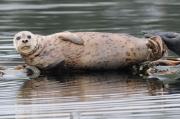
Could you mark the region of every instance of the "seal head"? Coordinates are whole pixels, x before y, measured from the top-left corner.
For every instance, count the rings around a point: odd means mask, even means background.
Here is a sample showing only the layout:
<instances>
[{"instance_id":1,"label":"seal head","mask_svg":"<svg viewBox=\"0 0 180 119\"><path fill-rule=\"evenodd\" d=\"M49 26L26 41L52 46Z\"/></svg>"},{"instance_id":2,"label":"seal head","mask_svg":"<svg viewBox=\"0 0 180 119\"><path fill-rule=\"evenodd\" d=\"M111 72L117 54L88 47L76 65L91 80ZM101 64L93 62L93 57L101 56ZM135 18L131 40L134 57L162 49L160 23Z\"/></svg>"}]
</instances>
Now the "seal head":
<instances>
[{"instance_id":1,"label":"seal head","mask_svg":"<svg viewBox=\"0 0 180 119\"><path fill-rule=\"evenodd\" d=\"M23 55L29 55L35 52L38 48L38 40L36 35L28 31L22 31L18 33L17 33L14 38L13 40L14 44L15 47L18 52Z\"/></svg>"}]
</instances>

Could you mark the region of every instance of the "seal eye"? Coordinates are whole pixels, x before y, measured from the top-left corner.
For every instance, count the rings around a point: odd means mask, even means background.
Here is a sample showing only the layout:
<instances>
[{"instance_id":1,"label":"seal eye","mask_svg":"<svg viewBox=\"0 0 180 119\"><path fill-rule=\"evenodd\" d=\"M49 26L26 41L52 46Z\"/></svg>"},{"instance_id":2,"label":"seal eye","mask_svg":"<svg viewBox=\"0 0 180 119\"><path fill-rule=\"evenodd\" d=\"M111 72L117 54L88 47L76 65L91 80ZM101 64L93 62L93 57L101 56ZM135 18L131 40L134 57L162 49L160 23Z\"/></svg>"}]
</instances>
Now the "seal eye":
<instances>
[{"instance_id":1,"label":"seal eye","mask_svg":"<svg viewBox=\"0 0 180 119\"><path fill-rule=\"evenodd\" d=\"M28 35L27 38L30 39L31 39L31 35Z\"/></svg>"},{"instance_id":2,"label":"seal eye","mask_svg":"<svg viewBox=\"0 0 180 119\"><path fill-rule=\"evenodd\" d=\"M20 40L21 39L20 35L19 37L16 37L16 40Z\"/></svg>"}]
</instances>

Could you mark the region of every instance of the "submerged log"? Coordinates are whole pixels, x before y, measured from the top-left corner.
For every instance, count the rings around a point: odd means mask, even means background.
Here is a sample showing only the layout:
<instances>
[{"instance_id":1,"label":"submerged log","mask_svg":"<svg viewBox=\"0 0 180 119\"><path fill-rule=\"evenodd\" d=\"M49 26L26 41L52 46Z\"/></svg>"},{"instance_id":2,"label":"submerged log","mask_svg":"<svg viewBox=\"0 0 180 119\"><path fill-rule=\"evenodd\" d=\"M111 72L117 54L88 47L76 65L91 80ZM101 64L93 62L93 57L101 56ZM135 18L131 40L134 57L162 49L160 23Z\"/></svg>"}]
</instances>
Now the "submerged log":
<instances>
[{"instance_id":1,"label":"submerged log","mask_svg":"<svg viewBox=\"0 0 180 119\"><path fill-rule=\"evenodd\" d=\"M148 78L148 79L152 79L153 77L153 79L166 80L171 80L175 79L175 80L180 78L180 74L179 76L180 70L179 71L180 65L180 59L178 58L164 58L166 59L162 59L150 62L145 62L138 65L135 65L133 68L132 72L136 75L142 76Z\"/></svg>"}]
</instances>

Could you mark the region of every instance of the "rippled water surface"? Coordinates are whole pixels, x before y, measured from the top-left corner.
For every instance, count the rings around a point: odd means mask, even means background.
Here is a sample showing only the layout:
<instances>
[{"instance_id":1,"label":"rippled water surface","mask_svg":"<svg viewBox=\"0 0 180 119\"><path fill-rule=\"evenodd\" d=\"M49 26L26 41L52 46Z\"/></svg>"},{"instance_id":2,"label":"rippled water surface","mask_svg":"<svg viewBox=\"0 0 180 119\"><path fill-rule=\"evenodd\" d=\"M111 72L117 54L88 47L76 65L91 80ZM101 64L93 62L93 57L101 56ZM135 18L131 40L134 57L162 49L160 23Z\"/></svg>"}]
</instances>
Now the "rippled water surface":
<instances>
[{"instance_id":1,"label":"rippled water surface","mask_svg":"<svg viewBox=\"0 0 180 119\"><path fill-rule=\"evenodd\" d=\"M44 76L34 80L22 79L4 80L0 80L0 119L12 118L23 119L53 119L58 118L77 119L113 119L117 118L138 119L159 119L180 118L180 80L171 80L171 79L162 81L158 80L150 80L122 73L114 72L103 72L99 73L75 74L66 74L62 76ZM65 0L0 0L0 65L8 67L12 67L23 63L21 57L16 53L12 43L12 38L15 33L22 30L29 30L35 33L42 34L49 34L61 31L88 31L111 32L123 32L132 34L137 36L142 37L141 31L148 30L153 30L174 31L179 32L180 26L180 0L157 0L155 1L145 0Z\"/></svg>"}]
</instances>

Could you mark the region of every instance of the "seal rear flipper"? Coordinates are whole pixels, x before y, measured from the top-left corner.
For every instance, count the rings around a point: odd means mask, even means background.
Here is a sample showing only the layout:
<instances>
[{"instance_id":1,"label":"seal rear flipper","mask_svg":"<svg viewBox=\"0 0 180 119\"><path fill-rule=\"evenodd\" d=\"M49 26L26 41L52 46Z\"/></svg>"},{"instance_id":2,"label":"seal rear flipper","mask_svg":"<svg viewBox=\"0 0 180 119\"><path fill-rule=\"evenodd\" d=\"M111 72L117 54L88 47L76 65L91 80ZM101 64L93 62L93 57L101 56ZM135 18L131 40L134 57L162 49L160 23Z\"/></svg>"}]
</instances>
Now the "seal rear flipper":
<instances>
[{"instance_id":1,"label":"seal rear flipper","mask_svg":"<svg viewBox=\"0 0 180 119\"><path fill-rule=\"evenodd\" d=\"M149 60L153 61L159 59L165 55L167 54L167 48L165 44L161 38L160 36L154 36L150 38L149 39L147 44L146 44L149 49L150 52L149 53L148 61Z\"/></svg>"},{"instance_id":2,"label":"seal rear flipper","mask_svg":"<svg viewBox=\"0 0 180 119\"><path fill-rule=\"evenodd\" d=\"M69 41L76 44L81 45L85 44L84 43L83 39L80 38L80 37L73 33L66 31L64 32L58 33L56 34L58 38L63 39L61 40Z\"/></svg>"},{"instance_id":3,"label":"seal rear flipper","mask_svg":"<svg viewBox=\"0 0 180 119\"><path fill-rule=\"evenodd\" d=\"M180 34L175 32L160 32L153 31L149 32L144 32L144 36L147 38L154 36L158 36L156 35L160 36L167 46L168 48L169 49L175 53L179 55L180 55L180 47L179 49L180 43Z\"/></svg>"}]
</instances>

